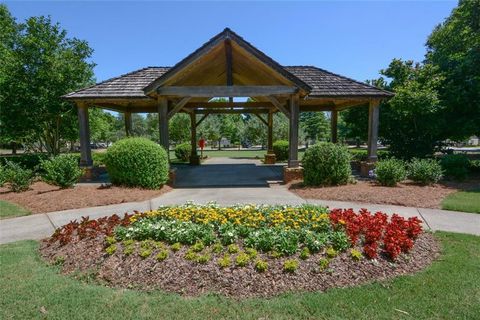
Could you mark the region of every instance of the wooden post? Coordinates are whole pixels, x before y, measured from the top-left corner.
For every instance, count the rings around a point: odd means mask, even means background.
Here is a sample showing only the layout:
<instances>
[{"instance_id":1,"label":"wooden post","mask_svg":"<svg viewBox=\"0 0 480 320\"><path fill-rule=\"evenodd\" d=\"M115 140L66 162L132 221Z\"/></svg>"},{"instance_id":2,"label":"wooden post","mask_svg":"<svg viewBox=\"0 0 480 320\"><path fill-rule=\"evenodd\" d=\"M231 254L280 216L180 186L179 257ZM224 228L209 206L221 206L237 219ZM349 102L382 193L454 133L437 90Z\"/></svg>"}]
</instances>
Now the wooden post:
<instances>
[{"instance_id":1,"label":"wooden post","mask_svg":"<svg viewBox=\"0 0 480 320\"><path fill-rule=\"evenodd\" d=\"M160 137L159 142L162 147L167 151L167 154L169 154L169 146L168 123L168 100L164 97L158 97L158 105L159 127L159 133Z\"/></svg>"},{"instance_id":2,"label":"wooden post","mask_svg":"<svg viewBox=\"0 0 480 320\"><path fill-rule=\"evenodd\" d=\"M273 154L273 112L270 111L268 114L268 127L267 146L267 153L269 154Z\"/></svg>"},{"instance_id":3,"label":"wooden post","mask_svg":"<svg viewBox=\"0 0 480 320\"><path fill-rule=\"evenodd\" d=\"M79 123L80 147L80 155L81 153L80 162L80 167L92 167L93 163L91 155L90 138L89 122L88 107L85 103L77 102L77 111Z\"/></svg>"},{"instance_id":4,"label":"wooden post","mask_svg":"<svg viewBox=\"0 0 480 320\"><path fill-rule=\"evenodd\" d=\"M299 95L291 95L289 101L289 111L290 115L289 122L289 151L288 168L295 168L299 167L298 152L298 145L299 123Z\"/></svg>"},{"instance_id":5,"label":"wooden post","mask_svg":"<svg viewBox=\"0 0 480 320\"><path fill-rule=\"evenodd\" d=\"M377 146L378 138L379 116L379 100L371 100L369 106L369 112L368 135L368 161L373 162L377 161Z\"/></svg>"},{"instance_id":6,"label":"wooden post","mask_svg":"<svg viewBox=\"0 0 480 320\"><path fill-rule=\"evenodd\" d=\"M337 143L337 139L338 131L337 127L338 121L338 111L334 110L332 110L331 113L331 142L333 143Z\"/></svg>"},{"instance_id":7,"label":"wooden post","mask_svg":"<svg viewBox=\"0 0 480 320\"><path fill-rule=\"evenodd\" d=\"M124 113L125 127L125 132L127 137L130 137L132 134L132 130L133 124L131 112L126 112Z\"/></svg>"},{"instance_id":8,"label":"wooden post","mask_svg":"<svg viewBox=\"0 0 480 320\"><path fill-rule=\"evenodd\" d=\"M191 127L191 147L190 164L193 165L199 165L200 163L200 159L197 153L197 148L196 129L197 125L196 120L196 114L194 111L190 113Z\"/></svg>"}]
</instances>

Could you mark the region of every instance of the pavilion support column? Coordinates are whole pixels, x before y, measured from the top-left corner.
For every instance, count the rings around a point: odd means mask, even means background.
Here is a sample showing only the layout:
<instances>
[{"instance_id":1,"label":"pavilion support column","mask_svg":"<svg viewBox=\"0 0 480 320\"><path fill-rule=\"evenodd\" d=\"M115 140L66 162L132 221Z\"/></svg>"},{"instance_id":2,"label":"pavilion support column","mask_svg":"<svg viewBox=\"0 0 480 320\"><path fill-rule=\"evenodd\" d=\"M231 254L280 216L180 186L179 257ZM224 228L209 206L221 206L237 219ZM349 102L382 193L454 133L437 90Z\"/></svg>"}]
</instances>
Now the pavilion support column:
<instances>
[{"instance_id":1,"label":"pavilion support column","mask_svg":"<svg viewBox=\"0 0 480 320\"><path fill-rule=\"evenodd\" d=\"M88 112L88 107L85 103L79 102L77 104L77 109L79 124L80 146L80 155L81 153L80 162L80 167L91 167L93 164L91 153L90 140L89 117Z\"/></svg>"},{"instance_id":2,"label":"pavilion support column","mask_svg":"<svg viewBox=\"0 0 480 320\"><path fill-rule=\"evenodd\" d=\"M160 137L159 142L162 147L166 150L168 155L169 155L169 143L168 120L168 100L164 97L160 97L158 98L158 102L157 109L158 107L159 125L159 135Z\"/></svg>"},{"instance_id":3,"label":"pavilion support column","mask_svg":"<svg viewBox=\"0 0 480 320\"><path fill-rule=\"evenodd\" d=\"M337 143L338 139L338 111L334 110L332 110L331 113L331 142L333 143Z\"/></svg>"},{"instance_id":4,"label":"pavilion support column","mask_svg":"<svg viewBox=\"0 0 480 320\"><path fill-rule=\"evenodd\" d=\"M127 137L133 136L132 135L132 129L133 125L132 116L131 112L126 112L124 113L125 127L125 132Z\"/></svg>"},{"instance_id":5,"label":"pavilion support column","mask_svg":"<svg viewBox=\"0 0 480 320\"><path fill-rule=\"evenodd\" d=\"M367 161L361 162L360 167L360 172L361 176L365 177L369 177L371 169L374 169L377 158L378 160L377 153L378 134L379 126L379 100L372 100L369 104L369 113L368 128L367 157Z\"/></svg>"},{"instance_id":6,"label":"pavilion support column","mask_svg":"<svg viewBox=\"0 0 480 320\"><path fill-rule=\"evenodd\" d=\"M276 157L273 150L273 112L269 110L267 121L268 128L267 139L267 153L265 156L264 163L267 164L275 164L276 160Z\"/></svg>"},{"instance_id":7,"label":"pavilion support column","mask_svg":"<svg viewBox=\"0 0 480 320\"><path fill-rule=\"evenodd\" d=\"M196 129L197 125L196 120L196 114L194 111L190 113L191 127L191 147L190 164L193 165L199 165L200 163L200 157L198 156L197 149L197 138L196 140L197 133Z\"/></svg>"},{"instance_id":8,"label":"pavilion support column","mask_svg":"<svg viewBox=\"0 0 480 320\"><path fill-rule=\"evenodd\" d=\"M290 115L289 124L289 151L288 168L295 168L299 167L298 152L299 123L299 95L291 95L289 102Z\"/></svg>"}]
</instances>

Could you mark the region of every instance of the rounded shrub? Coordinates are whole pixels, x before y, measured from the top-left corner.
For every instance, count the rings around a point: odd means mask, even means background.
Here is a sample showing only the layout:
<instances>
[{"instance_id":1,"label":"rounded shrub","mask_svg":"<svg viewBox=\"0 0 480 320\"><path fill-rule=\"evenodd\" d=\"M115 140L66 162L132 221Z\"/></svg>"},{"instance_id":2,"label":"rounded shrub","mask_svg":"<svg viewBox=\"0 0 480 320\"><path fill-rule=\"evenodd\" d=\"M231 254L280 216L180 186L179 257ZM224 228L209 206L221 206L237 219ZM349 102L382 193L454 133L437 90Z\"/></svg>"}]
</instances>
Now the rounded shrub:
<instances>
[{"instance_id":1,"label":"rounded shrub","mask_svg":"<svg viewBox=\"0 0 480 320\"><path fill-rule=\"evenodd\" d=\"M188 161L191 153L191 144L189 143L183 143L176 146L174 151L175 153L175 157L180 160L185 162Z\"/></svg>"},{"instance_id":2,"label":"rounded shrub","mask_svg":"<svg viewBox=\"0 0 480 320\"><path fill-rule=\"evenodd\" d=\"M322 143L313 146L307 149L303 157L302 162L304 169L304 183L307 185L336 185L347 184L352 174L350 163L351 155L346 147L344 146L331 143Z\"/></svg>"},{"instance_id":3,"label":"rounded shrub","mask_svg":"<svg viewBox=\"0 0 480 320\"><path fill-rule=\"evenodd\" d=\"M404 162L400 160L393 158L388 159L380 161L376 163L375 170L375 175L377 180L381 185L388 186L395 186L399 182L405 180L407 173Z\"/></svg>"},{"instance_id":4,"label":"rounded shrub","mask_svg":"<svg viewBox=\"0 0 480 320\"><path fill-rule=\"evenodd\" d=\"M284 161L288 159L288 155L289 145L288 141L284 140L277 140L279 141L275 141L272 146L274 154L275 154L277 162L278 161Z\"/></svg>"},{"instance_id":5,"label":"rounded shrub","mask_svg":"<svg viewBox=\"0 0 480 320\"><path fill-rule=\"evenodd\" d=\"M159 188L166 183L168 179L169 167L167 152L160 146L149 139L136 137L138 138L128 138L120 140L107 149L105 159L104 159L111 182L115 184L153 189Z\"/></svg>"},{"instance_id":6,"label":"rounded shrub","mask_svg":"<svg viewBox=\"0 0 480 320\"><path fill-rule=\"evenodd\" d=\"M408 177L415 182L424 185L433 184L439 181L443 176L443 171L441 165L436 160L432 159L418 159L414 158L408 165Z\"/></svg>"},{"instance_id":7,"label":"rounded shrub","mask_svg":"<svg viewBox=\"0 0 480 320\"><path fill-rule=\"evenodd\" d=\"M41 167L43 170L41 174L42 179L46 182L60 187L65 188L72 187L76 183L83 173L83 170L79 168L78 161L78 157L74 155L64 154L52 158L48 160L41 160Z\"/></svg>"},{"instance_id":8,"label":"rounded shrub","mask_svg":"<svg viewBox=\"0 0 480 320\"><path fill-rule=\"evenodd\" d=\"M20 192L28 190L30 186L33 181L34 176L32 170L24 168L17 163L7 161L3 174L4 176L4 183L8 183L9 189L15 192Z\"/></svg>"},{"instance_id":9,"label":"rounded shrub","mask_svg":"<svg viewBox=\"0 0 480 320\"><path fill-rule=\"evenodd\" d=\"M458 180L463 180L467 177L469 170L470 163L468 157L464 155L460 154L449 154L442 157L441 161L441 165L444 171L445 176Z\"/></svg>"}]
</instances>

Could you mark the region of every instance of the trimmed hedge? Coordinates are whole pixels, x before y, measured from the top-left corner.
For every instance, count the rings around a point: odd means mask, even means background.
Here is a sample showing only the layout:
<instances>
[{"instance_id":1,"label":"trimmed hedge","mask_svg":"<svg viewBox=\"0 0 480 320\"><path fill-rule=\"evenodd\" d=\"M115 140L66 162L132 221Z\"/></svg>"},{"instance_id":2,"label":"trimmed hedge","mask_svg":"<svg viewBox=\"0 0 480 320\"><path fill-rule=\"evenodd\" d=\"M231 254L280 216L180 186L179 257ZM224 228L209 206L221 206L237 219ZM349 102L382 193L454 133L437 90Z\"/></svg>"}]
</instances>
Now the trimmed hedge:
<instances>
[{"instance_id":1,"label":"trimmed hedge","mask_svg":"<svg viewBox=\"0 0 480 320\"><path fill-rule=\"evenodd\" d=\"M116 184L134 187L141 187L151 189L158 189L168 181L169 165L167 152L160 146L149 139L135 137L119 140L107 149L105 159L104 159L111 182Z\"/></svg>"},{"instance_id":2,"label":"trimmed hedge","mask_svg":"<svg viewBox=\"0 0 480 320\"><path fill-rule=\"evenodd\" d=\"M283 161L288 160L289 142L285 140L279 140L274 142L272 146L273 150L274 153L276 157L276 161Z\"/></svg>"},{"instance_id":3,"label":"trimmed hedge","mask_svg":"<svg viewBox=\"0 0 480 320\"><path fill-rule=\"evenodd\" d=\"M415 182L424 185L433 184L439 181L443 176L443 171L441 166L437 160L431 159L418 159L414 158L408 165L408 177Z\"/></svg>"},{"instance_id":4,"label":"trimmed hedge","mask_svg":"<svg viewBox=\"0 0 480 320\"><path fill-rule=\"evenodd\" d=\"M62 188L67 188L72 187L76 183L83 173L83 170L79 168L78 161L79 163L77 155L67 154L63 154L41 162L41 168L43 169L42 178L45 182L58 186Z\"/></svg>"},{"instance_id":5,"label":"trimmed hedge","mask_svg":"<svg viewBox=\"0 0 480 320\"><path fill-rule=\"evenodd\" d=\"M189 161L189 159L191 152L191 144L189 143L183 143L176 146L175 149L174 154L175 152L175 157L180 160L185 162Z\"/></svg>"},{"instance_id":6,"label":"trimmed hedge","mask_svg":"<svg viewBox=\"0 0 480 320\"><path fill-rule=\"evenodd\" d=\"M322 143L313 146L307 149L303 157L302 162L304 169L304 183L307 185L312 185L316 186L321 185L336 185L347 184L350 179L352 173L350 164L351 156L346 146L339 145L331 143Z\"/></svg>"},{"instance_id":7,"label":"trimmed hedge","mask_svg":"<svg viewBox=\"0 0 480 320\"><path fill-rule=\"evenodd\" d=\"M399 182L405 180L407 173L404 162L394 158L390 158L392 159L382 160L377 163L375 167L375 175L377 180L381 185L388 186L395 186Z\"/></svg>"},{"instance_id":8,"label":"trimmed hedge","mask_svg":"<svg viewBox=\"0 0 480 320\"><path fill-rule=\"evenodd\" d=\"M28 190L30 186L33 181L34 176L32 170L24 168L20 165L18 163L6 161L6 165L2 165L1 173L2 175L1 180L3 180L3 184L7 183L10 190L14 192L20 192Z\"/></svg>"}]
</instances>

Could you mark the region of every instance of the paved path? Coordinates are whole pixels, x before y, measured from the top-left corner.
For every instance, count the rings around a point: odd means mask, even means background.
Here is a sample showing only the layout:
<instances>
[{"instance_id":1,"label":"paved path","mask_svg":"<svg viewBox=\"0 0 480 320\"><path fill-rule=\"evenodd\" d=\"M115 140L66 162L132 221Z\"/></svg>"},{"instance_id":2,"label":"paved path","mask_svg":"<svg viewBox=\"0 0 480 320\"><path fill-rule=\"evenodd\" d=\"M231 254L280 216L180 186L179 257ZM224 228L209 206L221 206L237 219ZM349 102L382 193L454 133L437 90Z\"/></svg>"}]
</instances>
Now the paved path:
<instances>
[{"instance_id":1,"label":"paved path","mask_svg":"<svg viewBox=\"0 0 480 320\"><path fill-rule=\"evenodd\" d=\"M177 169L175 188L200 188L223 187L267 187L271 181L281 181L283 178L283 165L264 165L259 160L238 158L210 158L202 163L200 166L180 165L173 166Z\"/></svg>"},{"instance_id":2,"label":"paved path","mask_svg":"<svg viewBox=\"0 0 480 320\"><path fill-rule=\"evenodd\" d=\"M419 216L424 222L426 227L431 229L480 235L480 214L474 214L442 210L371 204L319 200L303 199L288 191L286 187L278 185L268 185L267 181L272 177L279 178L273 174L267 173L260 179L251 175L258 170L272 170L266 166L262 166L257 163L250 164L248 160L242 160L248 165L249 171L236 166L232 169L221 173L230 177L246 175L242 181L248 186L216 187L214 186L226 177L217 177L218 173L209 168L195 167L204 172L209 172L209 176L200 175L205 184L213 180L207 187L201 187L194 183L187 187L178 188L157 198L148 201L127 203L98 207L61 211L2 220L0 220L0 244L27 239L41 239L51 235L56 228L65 224L72 220L87 216L95 218L113 214L154 209L162 205L183 204L188 201L203 203L214 201L222 205L229 205L241 203L260 204L285 204L296 205L304 203L309 203L328 206L332 208L351 208L356 209L365 208L373 212L382 211L391 214L396 213L406 217ZM179 177L185 187L193 180L191 175L196 175L195 171L185 170ZM230 161L237 162L243 161L237 159Z\"/></svg>"}]
</instances>

